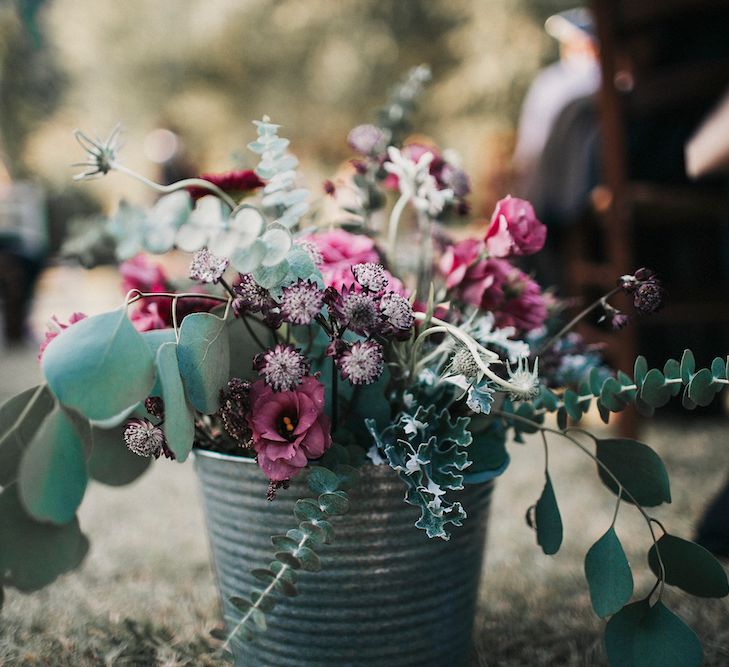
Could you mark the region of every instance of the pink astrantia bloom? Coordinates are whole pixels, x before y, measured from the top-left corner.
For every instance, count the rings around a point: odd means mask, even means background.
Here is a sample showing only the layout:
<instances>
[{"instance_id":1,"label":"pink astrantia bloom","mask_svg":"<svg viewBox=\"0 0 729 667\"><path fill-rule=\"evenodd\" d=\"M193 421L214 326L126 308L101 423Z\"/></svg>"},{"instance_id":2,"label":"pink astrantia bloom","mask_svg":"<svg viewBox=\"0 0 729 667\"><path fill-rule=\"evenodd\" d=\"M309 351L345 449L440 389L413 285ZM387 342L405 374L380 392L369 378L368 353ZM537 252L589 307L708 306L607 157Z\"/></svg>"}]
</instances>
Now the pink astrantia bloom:
<instances>
[{"instance_id":1,"label":"pink astrantia bloom","mask_svg":"<svg viewBox=\"0 0 729 667\"><path fill-rule=\"evenodd\" d=\"M534 254L542 249L544 245L547 231L546 226L539 221L531 204L525 200L508 196L498 202L494 211L485 239L487 248L491 256L501 258L508 257L514 255L518 256Z\"/></svg>"},{"instance_id":2,"label":"pink astrantia bloom","mask_svg":"<svg viewBox=\"0 0 729 667\"><path fill-rule=\"evenodd\" d=\"M54 315L48 325L48 329L45 333L44 339L39 347L38 356L38 361L41 361L43 354L45 350L52 340L56 338L63 330L87 317L84 313L78 312L74 312L70 317L67 323L61 323L55 315Z\"/></svg>"},{"instance_id":3,"label":"pink astrantia bloom","mask_svg":"<svg viewBox=\"0 0 729 667\"><path fill-rule=\"evenodd\" d=\"M308 460L321 457L331 444L330 421L324 410L324 386L312 376L306 376L293 390L276 392L261 379L250 386L251 407L248 419L252 434L252 442L257 455L258 464L271 481L282 481L290 479L299 473L307 464Z\"/></svg>"}]
</instances>

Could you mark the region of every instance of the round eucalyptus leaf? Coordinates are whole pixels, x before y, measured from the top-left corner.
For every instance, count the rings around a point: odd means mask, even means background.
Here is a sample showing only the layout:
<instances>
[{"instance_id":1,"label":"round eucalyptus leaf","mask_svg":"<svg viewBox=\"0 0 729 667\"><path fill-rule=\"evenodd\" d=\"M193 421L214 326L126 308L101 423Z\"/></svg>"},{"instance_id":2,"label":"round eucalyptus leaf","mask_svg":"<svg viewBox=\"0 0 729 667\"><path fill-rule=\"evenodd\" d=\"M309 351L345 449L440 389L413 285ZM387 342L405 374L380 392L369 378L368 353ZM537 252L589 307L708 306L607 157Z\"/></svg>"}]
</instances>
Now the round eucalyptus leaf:
<instances>
[{"instance_id":1,"label":"round eucalyptus leaf","mask_svg":"<svg viewBox=\"0 0 729 667\"><path fill-rule=\"evenodd\" d=\"M298 532L303 534L309 540L316 543L323 544L326 542L326 535L324 529L318 525L308 521L302 521L299 525Z\"/></svg>"},{"instance_id":2,"label":"round eucalyptus leaf","mask_svg":"<svg viewBox=\"0 0 729 667\"><path fill-rule=\"evenodd\" d=\"M646 403L655 408L659 408L668 403L672 395L670 386L666 384L665 378L659 369L655 369L649 370L640 386L640 398Z\"/></svg>"},{"instance_id":3,"label":"round eucalyptus leaf","mask_svg":"<svg viewBox=\"0 0 729 667\"><path fill-rule=\"evenodd\" d=\"M712 376L716 379L726 379L726 371L724 359L720 357L717 357L713 359L711 366L711 370Z\"/></svg>"},{"instance_id":4,"label":"round eucalyptus leaf","mask_svg":"<svg viewBox=\"0 0 729 667\"><path fill-rule=\"evenodd\" d=\"M267 595L263 595L262 591L256 590L254 589L251 593L251 602L264 612L268 613L274 609L276 602L275 596Z\"/></svg>"},{"instance_id":5,"label":"round eucalyptus leaf","mask_svg":"<svg viewBox=\"0 0 729 667\"><path fill-rule=\"evenodd\" d=\"M202 413L208 415L215 413L219 407L219 394L221 389L227 382L229 378L230 350L226 320L209 313L193 313L183 319L179 332L179 341L177 347L177 354L180 374L182 378L186 395L193 407Z\"/></svg>"},{"instance_id":6,"label":"round eucalyptus leaf","mask_svg":"<svg viewBox=\"0 0 729 667\"><path fill-rule=\"evenodd\" d=\"M290 233L286 230L279 227L275 227L268 230L262 235L261 240L266 244L266 255L261 264L266 267L273 267L281 263L286 257L292 245L292 238Z\"/></svg>"},{"instance_id":7,"label":"round eucalyptus leaf","mask_svg":"<svg viewBox=\"0 0 729 667\"><path fill-rule=\"evenodd\" d=\"M260 286L266 289L273 290L281 286L285 280L289 270L288 261L285 259L278 264L270 267L262 265L256 268L252 273L253 277Z\"/></svg>"},{"instance_id":8,"label":"round eucalyptus leaf","mask_svg":"<svg viewBox=\"0 0 729 667\"><path fill-rule=\"evenodd\" d=\"M168 446L176 456L176 460L181 462L186 460L192 448L195 436L195 414L186 397L180 373L176 343L168 342L160 346L157 352L156 361L158 380L161 386L161 392L164 403L165 417L163 429Z\"/></svg>"},{"instance_id":9,"label":"round eucalyptus leaf","mask_svg":"<svg viewBox=\"0 0 729 667\"><path fill-rule=\"evenodd\" d=\"M665 534L656 542L665 570L665 582L698 597L726 597L729 593L729 585L726 572L721 564L708 550L697 544L669 534ZM660 567L655 544L648 553L648 562L653 572L660 578Z\"/></svg>"},{"instance_id":10,"label":"round eucalyptus leaf","mask_svg":"<svg viewBox=\"0 0 729 667\"><path fill-rule=\"evenodd\" d=\"M150 466L152 459L138 456L131 452L126 445L123 438L124 426L121 425L111 429L104 429L97 427L91 426L92 449L87 462L89 475L92 479L111 486L121 486L131 483L143 474Z\"/></svg>"},{"instance_id":11,"label":"round eucalyptus leaf","mask_svg":"<svg viewBox=\"0 0 729 667\"><path fill-rule=\"evenodd\" d=\"M666 502L671 503L669 479L664 464L656 452L643 443L628 439L598 439L596 449L597 459L609 469L628 493L632 495L640 505L648 507L656 506ZM616 495L619 488L615 481L602 467L598 465L598 473L602 482ZM623 499L630 503L634 502L624 494Z\"/></svg>"},{"instance_id":12,"label":"round eucalyptus leaf","mask_svg":"<svg viewBox=\"0 0 729 667\"><path fill-rule=\"evenodd\" d=\"M714 382L714 378L711 371L707 368L703 368L693 375L688 385L688 394L690 399L699 406L705 407L709 405L713 400L716 394L720 390L723 385Z\"/></svg>"},{"instance_id":13,"label":"round eucalyptus leaf","mask_svg":"<svg viewBox=\"0 0 729 667\"><path fill-rule=\"evenodd\" d=\"M88 480L86 464L81 444L72 424L61 408L57 406L46 419L36 433L21 458L18 474L18 486L20 499L27 511L34 519L61 525L71 522L84 495Z\"/></svg>"},{"instance_id":14,"label":"round eucalyptus leaf","mask_svg":"<svg viewBox=\"0 0 729 667\"><path fill-rule=\"evenodd\" d=\"M561 545L563 536L563 528L559 510L549 474L547 474L544 488L535 508L534 518L538 543L545 554L550 555L557 553Z\"/></svg>"},{"instance_id":15,"label":"round eucalyptus leaf","mask_svg":"<svg viewBox=\"0 0 729 667\"><path fill-rule=\"evenodd\" d=\"M636 386L640 387L648 371L648 366L646 358L641 355L636 358L634 365L634 382Z\"/></svg>"},{"instance_id":16,"label":"round eucalyptus leaf","mask_svg":"<svg viewBox=\"0 0 729 667\"><path fill-rule=\"evenodd\" d=\"M314 466L310 468L308 480L308 485L311 490L318 494L335 492L339 487L339 478L334 472L326 468L319 466Z\"/></svg>"},{"instance_id":17,"label":"round eucalyptus leaf","mask_svg":"<svg viewBox=\"0 0 729 667\"><path fill-rule=\"evenodd\" d=\"M281 562L275 560L270 563L270 568L275 574L279 580L284 580L294 585L298 580L298 576L297 572Z\"/></svg>"},{"instance_id":18,"label":"round eucalyptus leaf","mask_svg":"<svg viewBox=\"0 0 729 667\"><path fill-rule=\"evenodd\" d=\"M612 412L620 412L625 408L626 404L620 395L621 386L617 379L613 377L609 377L604 380L600 391L599 400L602 405Z\"/></svg>"},{"instance_id":19,"label":"round eucalyptus leaf","mask_svg":"<svg viewBox=\"0 0 729 667\"><path fill-rule=\"evenodd\" d=\"M300 560L289 551L279 551L274 554L274 558L275 558L284 564L294 569L301 569L301 564Z\"/></svg>"},{"instance_id":20,"label":"round eucalyptus leaf","mask_svg":"<svg viewBox=\"0 0 729 667\"><path fill-rule=\"evenodd\" d=\"M250 246L260 236L266 221L258 210L249 206L245 206L238 209L231 219L229 224L230 228L237 232L239 240L239 247L244 248Z\"/></svg>"},{"instance_id":21,"label":"round eucalyptus leaf","mask_svg":"<svg viewBox=\"0 0 729 667\"><path fill-rule=\"evenodd\" d=\"M333 493L323 493L318 498L320 506L328 515L338 515L347 513L349 509L350 503L347 495L341 491L337 491Z\"/></svg>"},{"instance_id":22,"label":"round eucalyptus leaf","mask_svg":"<svg viewBox=\"0 0 729 667\"><path fill-rule=\"evenodd\" d=\"M187 252L194 252L206 246L211 236L225 227L222 203L218 198L212 195L206 195L197 201L196 206L187 219L177 230L175 242L178 247Z\"/></svg>"},{"instance_id":23,"label":"round eucalyptus leaf","mask_svg":"<svg viewBox=\"0 0 729 667\"><path fill-rule=\"evenodd\" d=\"M229 598L229 602L237 609L242 612L247 612L253 604L250 601L244 598L237 596L233 596Z\"/></svg>"},{"instance_id":24,"label":"round eucalyptus leaf","mask_svg":"<svg viewBox=\"0 0 729 667\"><path fill-rule=\"evenodd\" d=\"M56 401L46 385L31 388L11 398L0 407L0 431L3 435L0 439L0 486L6 485L16 478L21 457L42 422L53 409ZM27 406L28 411L19 423L18 420ZM29 408L30 401L34 402Z\"/></svg>"},{"instance_id":25,"label":"round eucalyptus leaf","mask_svg":"<svg viewBox=\"0 0 729 667\"><path fill-rule=\"evenodd\" d=\"M232 266L241 273L251 273L260 266L266 254L266 246L262 240L256 239L248 246L242 248L238 248L231 253L230 260Z\"/></svg>"},{"instance_id":26,"label":"round eucalyptus leaf","mask_svg":"<svg viewBox=\"0 0 729 667\"><path fill-rule=\"evenodd\" d=\"M125 309L121 308L82 320L62 331L49 345L43 355L42 368L50 389L62 404L77 411L91 420L105 420L116 416L145 399L154 385L155 375L152 354L144 339L134 328L128 318Z\"/></svg>"},{"instance_id":27,"label":"round eucalyptus leaf","mask_svg":"<svg viewBox=\"0 0 729 667\"><path fill-rule=\"evenodd\" d=\"M699 667L703 662L703 654L700 641L693 630L659 601L647 611L637 626L633 639L633 664L637 667Z\"/></svg>"},{"instance_id":28,"label":"round eucalyptus leaf","mask_svg":"<svg viewBox=\"0 0 729 667\"><path fill-rule=\"evenodd\" d=\"M299 521L314 520L322 520L326 518L325 514L321 509L316 501L307 498L297 500L294 506L294 515Z\"/></svg>"},{"instance_id":29,"label":"round eucalyptus leaf","mask_svg":"<svg viewBox=\"0 0 729 667\"><path fill-rule=\"evenodd\" d=\"M319 571L321 568L321 563L317 554L310 548L305 546L299 548L296 554L300 560L302 568L307 571Z\"/></svg>"},{"instance_id":30,"label":"round eucalyptus leaf","mask_svg":"<svg viewBox=\"0 0 729 667\"><path fill-rule=\"evenodd\" d=\"M590 549L586 555L585 562L585 572L589 587L592 604L596 614L602 618L609 616L619 611L631 598L633 591L633 576L626 555L612 525L608 530Z\"/></svg>"},{"instance_id":31,"label":"round eucalyptus leaf","mask_svg":"<svg viewBox=\"0 0 729 667\"><path fill-rule=\"evenodd\" d=\"M70 522L60 526L35 521L28 516L18 497L18 487L14 484L4 488L0 494L0 583L27 592L38 590L51 583L59 576L80 566L88 551L89 545L87 538L82 533L77 519L73 518Z\"/></svg>"},{"instance_id":32,"label":"round eucalyptus leaf","mask_svg":"<svg viewBox=\"0 0 729 667\"><path fill-rule=\"evenodd\" d=\"M264 631L267 629L267 625L264 612L260 608L254 607L250 609L250 616L253 621L255 625L259 630Z\"/></svg>"},{"instance_id":33,"label":"round eucalyptus leaf","mask_svg":"<svg viewBox=\"0 0 729 667\"><path fill-rule=\"evenodd\" d=\"M299 543L287 536L283 535L276 535L271 538L272 545L279 550L283 550L288 551L292 553L296 552L299 547Z\"/></svg>"},{"instance_id":34,"label":"round eucalyptus leaf","mask_svg":"<svg viewBox=\"0 0 729 667\"><path fill-rule=\"evenodd\" d=\"M695 370L695 359L691 349L685 349L680 362L680 370L682 381L686 384L690 383L691 376Z\"/></svg>"}]
</instances>

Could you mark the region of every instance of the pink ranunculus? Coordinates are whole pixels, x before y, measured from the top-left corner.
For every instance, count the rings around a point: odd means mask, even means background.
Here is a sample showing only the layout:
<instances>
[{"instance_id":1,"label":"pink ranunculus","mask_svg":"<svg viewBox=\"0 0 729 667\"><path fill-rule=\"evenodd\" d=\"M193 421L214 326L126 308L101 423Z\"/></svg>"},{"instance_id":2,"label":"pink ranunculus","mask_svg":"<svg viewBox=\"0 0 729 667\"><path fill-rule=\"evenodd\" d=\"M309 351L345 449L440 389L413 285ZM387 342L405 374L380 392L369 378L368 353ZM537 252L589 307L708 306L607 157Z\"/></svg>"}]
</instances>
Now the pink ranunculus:
<instances>
[{"instance_id":1,"label":"pink ranunculus","mask_svg":"<svg viewBox=\"0 0 729 667\"><path fill-rule=\"evenodd\" d=\"M491 222L485 237L486 246L490 254L494 257L502 258L514 255L518 256L534 254L542 249L544 245L547 231L546 226L539 221L531 204L525 200L508 196L498 202L492 216Z\"/></svg>"},{"instance_id":2,"label":"pink ranunculus","mask_svg":"<svg viewBox=\"0 0 729 667\"><path fill-rule=\"evenodd\" d=\"M141 306L133 310L130 314L130 321L138 332L143 332L158 329L170 328L171 324L164 318L160 312L161 301L146 299L141 302Z\"/></svg>"},{"instance_id":3,"label":"pink ranunculus","mask_svg":"<svg viewBox=\"0 0 729 667\"><path fill-rule=\"evenodd\" d=\"M294 390L276 392L261 379L250 386L251 405L248 420L252 433L252 440L259 466L271 481L281 481L290 479L299 473L307 464L308 460L321 457L331 444L330 419L324 412L324 386L312 376L306 376Z\"/></svg>"},{"instance_id":4,"label":"pink ranunculus","mask_svg":"<svg viewBox=\"0 0 729 667\"><path fill-rule=\"evenodd\" d=\"M483 242L475 239L467 239L447 247L443 254L439 263L439 270L446 280L446 286L449 290L461 284L470 266L475 263L483 252L485 247Z\"/></svg>"},{"instance_id":5,"label":"pink ranunculus","mask_svg":"<svg viewBox=\"0 0 729 667\"><path fill-rule=\"evenodd\" d=\"M70 326L88 317L84 313L78 312L74 312L70 317L67 323L61 323L55 315L51 318L51 322L49 322L48 329L45 333L44 339L40 344L37 358L40 362L45 350L52 340L56 338L61 332Z\"/></svg>"},{"instance_id":6,"label":"pink ranunculus","mask_svg":"<svg viewBox=\"0 0 729 667\"><path fill-rule=\"evenodd\" d=\"M370 262L378 263L380 259L373 240L365 235L353 234L342 229L335 229L330 231L312 235L306 239L314 243L322 254L323 262L320 268L325 285L341 289L342 285L349 285L355 282L350 268L356 264Z\"/></svg>"}]
</instances>

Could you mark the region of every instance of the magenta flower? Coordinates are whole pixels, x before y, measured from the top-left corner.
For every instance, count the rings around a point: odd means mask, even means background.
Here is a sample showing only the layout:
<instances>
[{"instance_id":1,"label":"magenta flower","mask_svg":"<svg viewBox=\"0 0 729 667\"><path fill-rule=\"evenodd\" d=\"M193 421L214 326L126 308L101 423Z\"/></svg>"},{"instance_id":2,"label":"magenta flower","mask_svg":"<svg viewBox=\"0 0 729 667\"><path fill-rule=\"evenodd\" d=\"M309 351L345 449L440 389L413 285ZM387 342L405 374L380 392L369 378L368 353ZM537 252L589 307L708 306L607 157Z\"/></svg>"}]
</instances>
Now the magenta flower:
<instances>
[{"instance_id":1,"label":"magenta flower","mask_svg":"<svg viewBox=\"0 0 729 667\"><path fill-rule=\"evenodd\" d=\"M142 253L131 259L124 262L120 265L120 271L122 278L122 289L126 293L133 289L136 289L142 292L161 292L168 291L168 279L161 265L150 262Z\"/></svg>"},{"instance_id":2,"label":"magenta flower","mask_svg":"<svg viewBox=\"0 0 729 667\"><path fill-rule=\"evenodd\" d=\"M332 286L340 290L343 285L349 285L354 282L351 267L356 264L370 262L379 263L379 257L373 240L367 236L353 234L341 229L334 230L311 236L307 238L316 245L322 257L322 263L320 268L325 286Z\"/></svg>"},{"instance_id":3,"label":"magenta flower","mask_svg":"<svg viewBox=\"0 0 729 667\"><path fill-rule=\"evenodd\" d=\"M331 444L330 421L324 410L324 386L312 376L306 376L296 388L290 391L275 392L261 379L250 386L251 408L248 419L252 434L253 447L257 453L258 464L269 479L275 482L291 479L307 465L308 460L321 457Z\"/></svg>"},{"instance_id":4,"label":"magenta flower","mask_svg":"<svg viewBox=\"0 0 729 667\"><path fill-rule=\"evenodd\" d=\"M547 231L546 226L539 221L531 204L525 200L509 196L497 202L485 239L487 248L492 257L502 258L514 255L518 256L534 254L542 249L544 245Z\"/></svg>"},{"instance_id":5,"label":"magenta flower","mask_svg":"<svg viewBox=\"0 0 729 667\"><path fill-rule=\"evenodd\" d=\"M68 323L61 323L55 315L54 315L48 325L48 330L45 332L45 336L39 347L38 356L37 354L38 361L41 361L43 353L52 340L56 338L62 331L87 317L84 313L78 312L74 312L70 317Z\"/></svg>"}]
</instances>

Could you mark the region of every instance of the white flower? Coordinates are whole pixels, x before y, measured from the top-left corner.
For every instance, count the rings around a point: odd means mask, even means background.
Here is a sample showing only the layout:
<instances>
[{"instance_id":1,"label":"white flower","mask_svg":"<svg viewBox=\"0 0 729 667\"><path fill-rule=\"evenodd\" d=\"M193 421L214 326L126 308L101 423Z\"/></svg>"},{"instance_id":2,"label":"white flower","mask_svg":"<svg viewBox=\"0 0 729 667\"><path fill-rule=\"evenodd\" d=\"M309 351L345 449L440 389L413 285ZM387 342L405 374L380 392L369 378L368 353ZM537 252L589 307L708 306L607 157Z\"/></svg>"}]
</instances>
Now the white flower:
<instances>
[{"instance_id":1,"label":"white flower","mask_svg":"<svg viewBox=\"0 0 729 667\"><path fill-rule=\"evenodd\" d=\"M492 313L487 313L474 321L470 333L479 343L485 346L494 345L504 349L508 355L510 363L516 363L519 358L528 357L530 353L530 347L525 341L512 339L516 332L515 327L507 327L499 328L495 327L495 319Z\"/></svg>"},{"instance_id":2,"label":"white flower","mask_svg":"<svg viewBox=\"0 0 729 667\"><path fill-rule=\"evenodd\" d=\"M389 159L383 165L386 171L397 176L399 189L402 196L412 201L414 206L419 210L433 217L442 211L446 203L452 199L454 192L450 189L439 190L436 179L429 172L429 167L435 156L432 152L426 152L415 162L409 158L404 156L399 149L390 145L387 150Z\"/></svg>"},{"instance_id":3,"label":"white flower","mask_svg":"<svg viewBox=\"0 0 729 667\"><path fill-rule=\"evenodd\" d=\"M510 396L513 400L528 400L536 397L539 393L540 388L538 374L538 358L534 363L533 369L530 371L528 365L528 359L522 356L517 363L516 368L512 369L510 362L507 362L507 370L511 387Z\"/></svg>"}]
</instances>

